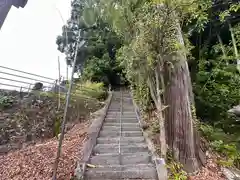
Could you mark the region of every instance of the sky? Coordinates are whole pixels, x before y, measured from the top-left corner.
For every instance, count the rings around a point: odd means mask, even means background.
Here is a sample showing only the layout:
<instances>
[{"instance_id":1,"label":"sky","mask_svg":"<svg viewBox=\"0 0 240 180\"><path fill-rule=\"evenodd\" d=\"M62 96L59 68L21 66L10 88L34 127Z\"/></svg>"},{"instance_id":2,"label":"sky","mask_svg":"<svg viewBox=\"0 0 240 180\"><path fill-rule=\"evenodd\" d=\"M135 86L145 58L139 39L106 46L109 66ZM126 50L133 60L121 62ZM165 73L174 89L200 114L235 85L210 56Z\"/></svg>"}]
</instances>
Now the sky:
<instances>
[{"instance_id":1,"label":"sky","mask_svg":"<svg viewBox=\"0 0 240 180\"><path fill-rule=\"evenodd\" d=\"M63 24L64 24L69 17L71 8L70 7L71 0L28 0L27 5L23 8L18 8L12 7L0 31L0 66L4 66L52 78L58 78L58 56L60 57L61 75L66 76L65 56L57 50L56 37L61 34ZM0 68L0 71L9 72L5 70ZM0 73L0 78L4 75ZM62 21L61 14L64 19ZM4 81L0 79L0 83ZM0 88L2 88L1 84Z\"/></svg>"}]
</instances>

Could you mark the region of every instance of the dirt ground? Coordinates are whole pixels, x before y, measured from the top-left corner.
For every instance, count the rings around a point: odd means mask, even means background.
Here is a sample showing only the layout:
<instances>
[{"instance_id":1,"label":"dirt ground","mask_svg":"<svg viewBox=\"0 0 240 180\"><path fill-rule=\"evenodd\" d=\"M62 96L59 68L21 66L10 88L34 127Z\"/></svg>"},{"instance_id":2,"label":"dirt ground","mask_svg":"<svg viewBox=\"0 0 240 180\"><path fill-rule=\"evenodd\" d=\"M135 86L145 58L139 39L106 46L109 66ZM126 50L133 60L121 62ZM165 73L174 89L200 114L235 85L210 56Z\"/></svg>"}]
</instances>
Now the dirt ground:
<instances>
[{"instance_id":1,"label":"dirt ground","mask_svg":"<svg viewBox=\"0 0 240 180\"><path fill-rule=\"evenodd\" d=\"M52 171L53 165L56 155L58 141L55 137L43 143L41 143L13 152L11 152L6 155L0 156L0 180L50 180L52 176ZM58 168L58 180L69 180L74 171L75 167L75 162L81 158L81 151L84 143L87 137L87 128L89 124L88 122L86 123L80 123L75 125L65 136L62 148L62 152L60 162Z\"/></svg>"},{"instance_id":2,"label":"dirt ground","mask_svg":"<svg viewBox=\"0 0 240 180\"><path fill-rule=\"evenodd\" d=\"M217 162L214 162L214 159L209 158L204 168L203 166L200 171L194 176L189 176L189 180L226 180L226 178L223 174L223 172L222 172L220 167L215 163Z\"/></svg>"}]
</instances>

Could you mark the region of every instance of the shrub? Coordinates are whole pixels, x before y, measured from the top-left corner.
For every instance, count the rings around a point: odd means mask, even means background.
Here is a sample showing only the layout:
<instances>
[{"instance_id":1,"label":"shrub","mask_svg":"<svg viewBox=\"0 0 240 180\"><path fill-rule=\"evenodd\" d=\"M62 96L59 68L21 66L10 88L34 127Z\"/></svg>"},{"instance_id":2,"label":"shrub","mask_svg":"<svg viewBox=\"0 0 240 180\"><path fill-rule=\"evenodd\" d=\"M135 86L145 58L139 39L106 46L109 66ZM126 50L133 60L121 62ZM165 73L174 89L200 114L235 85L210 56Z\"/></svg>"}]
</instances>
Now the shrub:
<instances>
[{"instance_id":1,"label":"shrub","mask_svg":"<svg viewBox=\"0 0 240 180\"><path fill-rule=\"evenodd\" d=\"M232 46L226 46L227 57L223 57L220 55L221 51L221 46L218 44L213 47L210 52L208 56L204 57L198 61L198 69L193 86L195 97L196 106L197 112L197 116L201 119L207 121L213 125L216 125L226 131L231 132L237 132L240 126L239 125L234 118L232 118L228 115L227 111L240 102L240 93L239 89L240 85L240 78L239 73L237 70L235 62L233 61L232 52Z\"/></svg>"},{"instance_id":2,"label":"shrub","mask_svg":"<svg viewBox=\"0 0 240 180\"><path fill-rule=\"evenodd\" d=\"M107 95L107 91L106 88L105 88L103 83L95 83L90 81L86 81L86 82L81 84L80 86L79 84L79 88L77 87L75 91L76 95L83 95L88 97L95 98L99 100L101 100L105 99Z\"/></svg>"},{"instance_id":3,"label":"shrub","mask_svg":"<svg viewBox=\"0 0 240 180\"><path fill-rule=\"evenodd\" d=\"M210 142L210 147L217 152L224 158L220 160L219 159L218 163L223 166L231 166L235 165L236 167L240 168L240 157L239 148L240 142L235 139L237 139L234 135L228 134L226 134L223 130L218 128L213 128L215 127L205 124L201 124L200 129L203 134Z\"/></svg>"},{"instance_id":4,"label":"shrub","mask_svg":"<svg viewBox=\"0 0 240 180\"><path fill-rule=\"evenodd\" d=\"M140 83L140 82L136 85L131 87L133 93L134 99L140 108L142 110L147 112L147 111L151 109L151 98L149 89L147 85L145 84L147 83Z\"/></svg>"},{"instance_id":5,"label":"shrub","mask_svg":"<svg viewBox=\"0 0 240 180\"><path fill-rule=\"evenodd\" d=\"M111 64L111 60L108 54L104 54L102 58L99 58L94 56L90 58L86 61L84 65L84 69L82 75L82 79L84 80L88 80L98 82L103 82L106 84L110 83L109 82L109 74L111 74L112 70Z\"/></svg>"},{"instance_id":6,"label":"shrub","mask_svg":"<svg viewBox=\"0 0 240 180\"><path fill-rule=\"evenodd\" d=\"M187 180L187 173L183 170L183 166L179 163L173 161L168 164L167 165L168 170L170 173L168 177L169 180Z\"/></svg>"},{"instance_id":7,"label":"shrub","mask_svg":"<svg viewBox=\"0 0 240 180\"><path fill-rule=\"evenodd\" d=\"M12 96L0 95L0 109L11 107L14 101L14 98Z\"/></svg>"}]
</instances>

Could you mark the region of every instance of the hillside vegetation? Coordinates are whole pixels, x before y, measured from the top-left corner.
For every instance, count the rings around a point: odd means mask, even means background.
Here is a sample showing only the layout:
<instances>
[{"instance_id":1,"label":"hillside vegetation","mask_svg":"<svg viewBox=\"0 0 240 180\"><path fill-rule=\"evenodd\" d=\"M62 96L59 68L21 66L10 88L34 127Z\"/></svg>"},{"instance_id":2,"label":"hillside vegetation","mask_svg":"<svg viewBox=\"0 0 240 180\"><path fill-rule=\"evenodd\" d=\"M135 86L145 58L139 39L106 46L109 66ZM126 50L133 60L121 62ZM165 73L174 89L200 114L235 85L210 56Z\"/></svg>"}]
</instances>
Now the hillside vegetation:
<instances>
[{"instance_id":1,"label":"hillside vegetation","mask_svg":"<svg viewBox=\"0 0 240 180\"><path fill-rule=\"evenodd\" d=\"M63 93L60 94L51 92L33 91L22 99L19 96L19 92L13 91L2 91L0 97L0 121L1 125L0 138L0 155L10 151L20 149L32 144L55 137L58 137L64 112L66 95ZM75 85L71 95L71 99L68 110L66 131L70 130L76 123L83 123L88 119L89 115L102 107L104 105L100 102L105 99L108 93L102 83L92 83L89 81L79 85Z\"/></svg>"}]
</instances>

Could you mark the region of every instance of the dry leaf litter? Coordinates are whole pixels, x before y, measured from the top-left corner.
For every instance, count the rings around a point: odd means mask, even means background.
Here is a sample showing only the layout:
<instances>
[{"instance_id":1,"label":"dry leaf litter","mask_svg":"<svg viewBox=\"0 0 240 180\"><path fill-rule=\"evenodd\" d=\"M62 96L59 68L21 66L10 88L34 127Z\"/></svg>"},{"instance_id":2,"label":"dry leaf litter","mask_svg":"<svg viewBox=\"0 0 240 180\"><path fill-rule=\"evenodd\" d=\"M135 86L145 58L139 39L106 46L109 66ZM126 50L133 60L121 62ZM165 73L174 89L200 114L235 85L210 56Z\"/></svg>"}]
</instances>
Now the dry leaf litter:
<instances>
[{"instance_id":1,"label":"dry leaf litter","mask_svg":"<svg viewBox=\"0 0 240 180\"><path fill-rule=\"evenodd\" d=\"M58 141L55 137L45 142L37 144L14 152L11 152L6 155L0 156L0 180L50 180L52 176L52 170L54 161L56 156ZM65 136L62 148L62 152L58 168L58 180L69 180L74 171L75 167L75 162L81 158L81 150L84 143L87 137L87 131L88 123L79 123L74 126Z\"/></svg>"}]
</instances>

